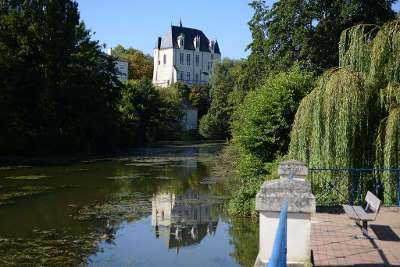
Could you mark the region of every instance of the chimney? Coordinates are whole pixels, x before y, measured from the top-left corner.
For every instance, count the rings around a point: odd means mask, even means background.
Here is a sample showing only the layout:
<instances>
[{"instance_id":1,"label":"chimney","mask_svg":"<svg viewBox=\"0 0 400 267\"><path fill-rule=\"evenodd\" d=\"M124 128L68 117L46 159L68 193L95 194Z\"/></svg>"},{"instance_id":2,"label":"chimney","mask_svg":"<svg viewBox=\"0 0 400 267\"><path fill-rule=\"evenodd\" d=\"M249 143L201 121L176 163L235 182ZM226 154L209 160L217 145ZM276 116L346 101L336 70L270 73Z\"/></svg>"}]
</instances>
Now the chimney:
<instances>
[{"instance_id":1,"label":"chimney","mask_svg":"<svg viewBox=\"0 0 400 267\"><path fill-rule=\"evenodd\" d=\"M108 48L107 53L110 57L112 54L112 48Z\"/></svg>"}]
</instances>

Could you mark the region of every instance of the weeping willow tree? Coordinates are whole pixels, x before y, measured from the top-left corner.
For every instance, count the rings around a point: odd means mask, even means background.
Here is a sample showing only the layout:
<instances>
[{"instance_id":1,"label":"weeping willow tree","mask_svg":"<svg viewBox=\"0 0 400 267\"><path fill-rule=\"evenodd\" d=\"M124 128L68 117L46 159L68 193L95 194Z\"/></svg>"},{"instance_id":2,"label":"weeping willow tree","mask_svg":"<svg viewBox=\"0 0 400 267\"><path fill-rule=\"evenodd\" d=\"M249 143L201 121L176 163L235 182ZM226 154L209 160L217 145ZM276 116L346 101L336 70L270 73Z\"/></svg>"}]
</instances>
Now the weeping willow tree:
<instances>
[{"instance_id":1,"label":"weeping willow tree","mask_svg":"<svg viewBox=\"0 0 400 267\"><path fill-rule=\"evenodd\" d=\"M291 136L289 155L293 158L305 161L310 167L341 168L398 168L400 152L400 21L396 20L382 26L370 25L357 25L342 32L339 47L339 67L330 70L323 74L314 90L303 99L296 114ZM385 185L385 203L394 202L397 198L397 179L390 179ZM368 189L372 182L362 181L362 188ZM386 179L382 176L374 179Z\"/></svg>"}]
</instances>

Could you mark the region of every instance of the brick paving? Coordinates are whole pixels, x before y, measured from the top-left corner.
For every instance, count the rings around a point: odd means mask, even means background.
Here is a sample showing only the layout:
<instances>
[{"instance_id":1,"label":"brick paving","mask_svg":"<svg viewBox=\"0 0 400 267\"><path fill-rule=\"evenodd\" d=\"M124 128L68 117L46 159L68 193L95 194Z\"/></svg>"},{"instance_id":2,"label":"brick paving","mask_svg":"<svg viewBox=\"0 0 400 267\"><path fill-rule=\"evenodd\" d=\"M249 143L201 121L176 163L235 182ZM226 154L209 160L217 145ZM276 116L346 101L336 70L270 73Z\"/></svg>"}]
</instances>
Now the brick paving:
<instances>
[{"instance_id":1,"label":"brick paving","mask_svg":"<svg viewBox=\"0 0 400 267\"><path fill-rule=\"evenodd\" d=\"M317 209L317 213L313 214L312 219L311 244L315 266L358 266L362 267L367 266L400 266L400 207L382 207L377 217L377 220L369 223L369 235L378 238L374 240L366 239L357 239L353 237L361 234L361 228L349 226L354 223L354 220L349 219L342 209Z\"/></svg>"}]
</instances>

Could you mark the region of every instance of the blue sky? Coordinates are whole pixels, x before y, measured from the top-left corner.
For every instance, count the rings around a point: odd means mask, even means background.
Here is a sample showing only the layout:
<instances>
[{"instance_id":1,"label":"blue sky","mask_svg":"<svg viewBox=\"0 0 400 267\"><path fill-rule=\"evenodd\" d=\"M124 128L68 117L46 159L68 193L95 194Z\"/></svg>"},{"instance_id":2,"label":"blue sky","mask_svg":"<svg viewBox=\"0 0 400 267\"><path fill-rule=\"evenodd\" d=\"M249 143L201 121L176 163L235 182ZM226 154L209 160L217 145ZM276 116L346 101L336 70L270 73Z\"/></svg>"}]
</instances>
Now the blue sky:
<instances>
[{"instance_id":1,"label":"blue sky","mask_svg":"<svg viewBox=\"0 0 400 267\"><path fill-rule=\"evenodd\" d=\"M152 55L157 36L163 37L171 24L177 25L181 17L184 27L192 27L202 30L208 38L217 39L221 50L222 56L237 59L247 57L246 47L251 41L251 35L247 23L252 18L253 10L248 6L249 0L204 0L200 1L186 0L116 0L112 1L100 0L77 0L82 20L86 23L87 27L96 33L93 37L111 48L121 43L125 48L130 46ZM400 10L400 3L398 2L393 6L394 10ZM266 1L270 5L276 1Z\"/></svg>"}]
</instances>

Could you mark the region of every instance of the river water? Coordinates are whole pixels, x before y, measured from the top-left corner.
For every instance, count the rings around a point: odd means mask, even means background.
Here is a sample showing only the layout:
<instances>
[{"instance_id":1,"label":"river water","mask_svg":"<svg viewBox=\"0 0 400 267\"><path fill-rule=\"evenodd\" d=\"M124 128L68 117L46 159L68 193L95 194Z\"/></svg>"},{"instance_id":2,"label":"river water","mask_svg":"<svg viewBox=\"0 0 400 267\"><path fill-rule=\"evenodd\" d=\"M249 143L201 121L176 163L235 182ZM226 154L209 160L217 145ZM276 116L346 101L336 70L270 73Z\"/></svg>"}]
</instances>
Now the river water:
<instances>
[{"instance_id":1,"label":"river water","mask_svg":"<svg viewBox=\"0 0 400 267\"><path fill-rule=\"evenodd\" d=\"M220 168L216 156L223 146L219 144L204 144L200 145L166 145L152 148L138 149L128 155L121 157L94 160L65 165L4 167L0 169L0 266L16 265L119 266L253 266L258 250L258 226L256 222L246 219L231 218L226 212L226 207L232 186L235 181L230 173Z\"/></svg>"}]
</instances>

